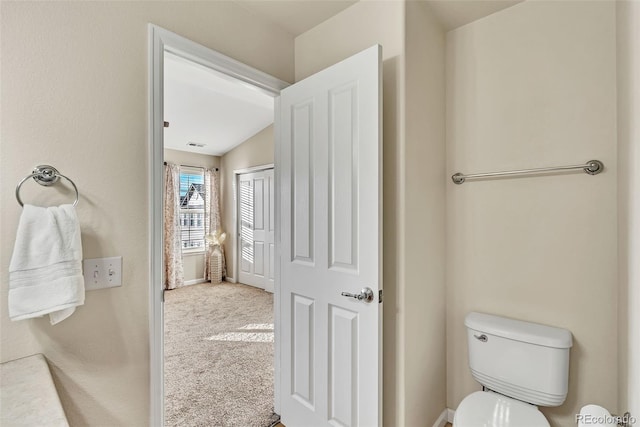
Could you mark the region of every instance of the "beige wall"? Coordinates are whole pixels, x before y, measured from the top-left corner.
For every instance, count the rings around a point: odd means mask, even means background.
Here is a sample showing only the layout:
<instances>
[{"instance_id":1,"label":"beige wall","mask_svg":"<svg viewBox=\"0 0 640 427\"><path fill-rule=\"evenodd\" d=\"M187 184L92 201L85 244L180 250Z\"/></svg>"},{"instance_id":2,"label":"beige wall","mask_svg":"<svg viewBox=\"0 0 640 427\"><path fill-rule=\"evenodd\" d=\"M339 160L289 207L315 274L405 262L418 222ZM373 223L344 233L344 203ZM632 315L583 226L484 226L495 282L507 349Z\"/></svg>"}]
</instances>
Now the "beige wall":
<instances>
[{"instance_id":1,"label":"beige wall","mask_svg":"<svg viewBox=\"0 0 640 427\"><path fill-rule=\"evenodd\" d=\"M464 317L469 311L479 311L566 328L573 333L568 399L562 407L541 409L554 426L575 426L575 415L586 403L596 403L615 411L617 406L617 278L616 199L617 183L616 132L616 35L614 2L524 2L447 34L447 174L504 170L580 163L594 158L603 161L607 169L595 178L582 173L469 182L459 186L447 182L447 405L454 410L464 396L479 388L468 370Z\"/></svg>"},{"instance_id":2,"label":"beige wall","mask_svg":"<svg viewBox=\"0 0 640 427\"><path fill-rule=\"evenodd\" d=\"M221 158L222 157L177 150L169 149L164 149L164 160L178 165L183 165L207 168L220 168Z\"/></svg>"},{"instance_id":3,"label":"beige wall","mask_svg":"<svg viewBox=\"0 0 640 427\"><path fill-rule=\"evenodd\" d=\"M362 1L295 39L295 73L297 81L377 43L383 46L383 212L384 266L383 281L385 293L384 314L384 396L384 425L397 426L432 425L445 407L444 270L442 259L444 251L444 64L444 35L424 5L392 1ZM429 265L428 272L420 268Z\"/></svg>"},{"instance_id":4,"label":"beige wall","mask_svg":"<svg viewBox=\"0 0 640 427\"><path fill-rule=\"evenodd\" d=\"M637 419L640 414L640 309L640 230L640 146L640 122L637 115L640 110L640 3L636 1L620 1L616 3L617 9L617 34L618 60L617 64L618 102L617 106L618 128L618 200L619 276L620 286L618 311L619 317L619 366L618 370L619 394L617 413L622 414L629 410Z\"/></svg>"},{"instance_id":5,"label":"beige wall","mask_svg":"<svg viewBox=\"0 0 640 427\"><path fill-rule=\"evenodd\" d=\"M270 125L232 150L226 153L221 159L221 196L222 226L228 237L225 243L225 254L227 265L227 277L238 280L234 265L235 255L237 251L237 239L233 232L234 210L236 202L234 191L234 171L274 163L274 152L275 142L273 125Z\"/></svg>"},{"instance_id":6,"label":"beige wall","mask_svg":"<svg viewBox=\"0 0 640 427\"><path fill-rule=\"evenodd\" d=\"M68 417L72 425L147 425L149 420L148 243L147 181L148 137L147 23L152 22L286 81L293 79L293 41L291 36L230 2L1 2L1 10L2 109L0 172L1 203L0 260L0 310L1 362L42 351L49 360ZM20 211L13 194L15 184L40 163L49 163L74 180L81 194L78 207L85 258L123 255L123 287L87 292L85 305L59 325L51 326L46 318L11 323L6 312L9 262ZM59 201L57 188L45 188L25 183L24 199L38 204Z\"/></svg>"},{"instance_id":7,"label":"beige wall","mask_svg":"<svg viewBox=\"0 0 640 427\"><path fill-rule=\"evenodd\" d=\"M295 39L230 2L2 2L0 8L2 80L0 154L0 299L7 299L9 261L20 211L12 187L37 164L50 163L75 181L82 195L79 206L85 258L123 255L123 287L87 293L86 303L71 318L52 328L46 319L9 322L5 304L0 304L0 362L43 351L49 361L71 425L144 425L148 423L148 242L146 202L147 178L147 22L155 23L286 81L290 81L298 80L376 43L383 45L384 147L384 425L431 425L444 403L454 409L465 395L479 387L468 374L463 317L473 309L569 328L574 336L569 400L562 407L545 411L555 425L573 425L573 414L586 402L617 409L617 327L616 156L615 6L607 2L526 2L456 30L447 35L447 176L458 171L477 171L576 163L599 157L608 169L600 176L571 175L478 182L455 186L446 177L447 227L437 230L442 221L441 119L441 36L428 11L416 4L391 1L362 1ZM268 128L220 159L224 229L229 232L232 219L233 170L273 162L273 129ZM625 114L619 160L631 153L638 125L630 118L638 101L617 104ZM59 203L70 194L25 184L23 199L37 203ZM443 345L442 251L443 229L446 233L447 362L438 347ZM631 79L638 59L629 52L630 66L619 75L618 94L639 87ZM637 178L627 190L628 228L620 227L620 235L633 232ZM620 398L631 400L635 389L622 384L627 372L620 367ZM637 277L619 297L637 298ZM629 340L629 356L620 356L621 366L638 351L637 341ZM631 162L619 175L620 182L633 175ZM627 17L634 4L628 3L619 15ZM620 271L638 272L621 262ZM444 364L447 368L447 385L442 387ZM637 254L637 245L629 249L629 260ZM144 200L141 210L130 208Z\"/></svg>"},{"instance_id":8,"label":"beige wall","mask_svg":"<svg viewBox=\"0 0 640 427\"><path fill-rule=\"evenodd\" d=\"M220 165L220 157L183 151L168 149L164 149L164 161L180 165L184 165L201 167L206 168L218 168ZM183 253L183 262L184 280L188 283L193 283L204 279L204 253Z\"/></svg>"},{"instance_id":9,"label":"beige wall","mask_svg":"<svg viewBox=\"0 0 640 427\"><path fill-rule=\"evenodd\" d=\"M408 1L406 5L405 66L406 85L405 120L406 138L403 171L404 175L405 211L404 217L405 239L404 259L405 279L403 302L405 310L405 426L431 425L446 406L445 278L445 108L445 33L424 2Z\"/></svg>"}]
</instances>

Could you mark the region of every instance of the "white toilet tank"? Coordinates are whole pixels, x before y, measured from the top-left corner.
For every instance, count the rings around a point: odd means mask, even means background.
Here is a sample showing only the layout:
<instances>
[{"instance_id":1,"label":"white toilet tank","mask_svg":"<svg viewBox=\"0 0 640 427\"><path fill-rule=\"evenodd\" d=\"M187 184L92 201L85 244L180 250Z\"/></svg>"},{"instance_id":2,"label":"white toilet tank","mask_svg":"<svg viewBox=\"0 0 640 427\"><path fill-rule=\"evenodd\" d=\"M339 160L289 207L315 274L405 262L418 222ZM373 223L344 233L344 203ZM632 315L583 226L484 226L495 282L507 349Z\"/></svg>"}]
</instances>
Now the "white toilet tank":
<instances>
[{"instance_id":1,"label":"white toilet tank","mask_svg":"<svg viewBox=\"0 0 640 427\"><path fill-rule=\"evenodd\" d=\"M464 320L467 328L469 363L473 377L481 384L489 389L513 398L539 406L560 406L567 396L569 365L569 355L572 344L572 335L568 330L480 313L472 312Z\"/></svg>"}]
</instances>

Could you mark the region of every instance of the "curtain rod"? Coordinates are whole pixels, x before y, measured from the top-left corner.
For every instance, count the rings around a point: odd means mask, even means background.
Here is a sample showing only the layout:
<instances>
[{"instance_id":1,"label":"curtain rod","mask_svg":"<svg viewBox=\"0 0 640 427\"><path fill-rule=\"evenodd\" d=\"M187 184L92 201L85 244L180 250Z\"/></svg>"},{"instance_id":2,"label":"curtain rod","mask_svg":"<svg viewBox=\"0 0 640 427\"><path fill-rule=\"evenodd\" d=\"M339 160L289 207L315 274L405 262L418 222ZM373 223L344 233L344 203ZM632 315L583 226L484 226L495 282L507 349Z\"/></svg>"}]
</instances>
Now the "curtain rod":
<instances>
[{"instance_id":1,"label":"curtain rod","mask_svg":"<svg viewBox=\"0 0 640 427\"><path fill-rule=\"evenodd\" d=\"M203 168L203 169L206 167L200 166L185 165L181 164L180 166L182 166L194 168ZM215 171L219 171L219 169L218 167L214 167ZM167 165L167 163L165 160L164 165Z\"/></svg>"}]
</instances>

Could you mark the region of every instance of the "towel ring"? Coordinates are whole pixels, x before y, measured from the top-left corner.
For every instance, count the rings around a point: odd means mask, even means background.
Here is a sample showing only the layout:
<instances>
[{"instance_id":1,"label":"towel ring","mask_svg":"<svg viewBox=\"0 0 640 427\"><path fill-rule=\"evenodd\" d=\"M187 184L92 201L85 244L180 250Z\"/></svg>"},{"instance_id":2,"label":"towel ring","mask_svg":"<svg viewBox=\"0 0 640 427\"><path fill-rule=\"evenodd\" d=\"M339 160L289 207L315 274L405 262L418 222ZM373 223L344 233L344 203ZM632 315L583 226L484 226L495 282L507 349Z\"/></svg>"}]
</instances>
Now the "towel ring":
<instances>
[{"instance_id":1,"label":"towel ring","mask_svg":"<svg viewBox=\"0 0 640 427\"><path fill-rule=\"evenodd\" d=\"M60 178L66 179L73 187L76 193L76 197L73 206L77 205L79 198L79 193L76 185L71 179L63 175L55 168L49 165L40 165L33 169L32 173L21 180L17 186L15 192L16 198L20 206L24 206L19 194L21 186L30 178L32 178L39 184L45 186L50 186L58 182Z\"/></svg>"}]
</instances>

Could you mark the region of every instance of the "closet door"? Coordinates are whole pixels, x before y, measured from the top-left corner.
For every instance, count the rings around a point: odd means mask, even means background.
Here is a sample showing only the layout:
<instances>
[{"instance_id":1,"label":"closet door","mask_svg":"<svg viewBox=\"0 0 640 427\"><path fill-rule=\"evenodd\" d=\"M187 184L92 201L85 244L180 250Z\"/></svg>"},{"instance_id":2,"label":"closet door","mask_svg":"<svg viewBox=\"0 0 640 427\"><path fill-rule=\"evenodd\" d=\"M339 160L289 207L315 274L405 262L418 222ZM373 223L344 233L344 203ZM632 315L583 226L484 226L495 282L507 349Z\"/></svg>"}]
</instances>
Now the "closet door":
<instances>
[{"instance_id":1,"label":"closet door","mask_svg":"<svg viewBox=\"0 0 640 427\"><path fill-rule=\"evenodd\" d=\"M263 171L241 174L238 179L238 236L239 282L273 292L274 252L274 211L273 200L274 196L273 169Z\"/></svg>"}]
</instances>

